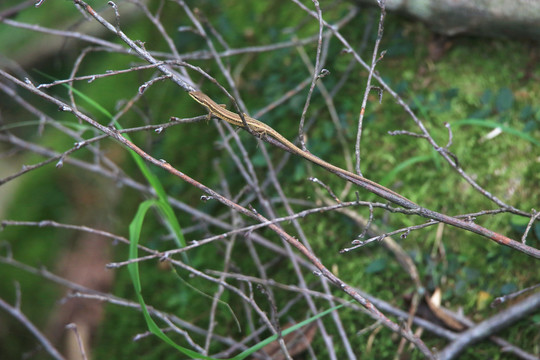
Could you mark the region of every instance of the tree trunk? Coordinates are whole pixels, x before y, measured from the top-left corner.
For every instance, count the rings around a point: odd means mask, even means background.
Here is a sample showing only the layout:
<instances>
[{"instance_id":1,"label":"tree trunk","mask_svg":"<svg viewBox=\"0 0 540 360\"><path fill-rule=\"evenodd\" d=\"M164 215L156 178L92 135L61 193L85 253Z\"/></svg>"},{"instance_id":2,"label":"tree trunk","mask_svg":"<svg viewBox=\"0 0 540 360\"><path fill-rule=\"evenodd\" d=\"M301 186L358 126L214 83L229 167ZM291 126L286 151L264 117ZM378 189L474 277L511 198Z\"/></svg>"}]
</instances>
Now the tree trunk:
<instances>
[{"instance_id":1,"label":"tree trunk","mask_svg":"<svg viewBox=\"0 0 540 360\"><path fill-rule=\"evenodd\" d=\"M491 37L508 37L522 39L540 40L540 1L536 0L434 0L427 1L422 0L386 0L386 9L410 16L423 22L433 31L450 36L461 34L470 34ZM377 0L355 0L356 3L373 5L377 5Z\"/></svg>"}]
</instances>

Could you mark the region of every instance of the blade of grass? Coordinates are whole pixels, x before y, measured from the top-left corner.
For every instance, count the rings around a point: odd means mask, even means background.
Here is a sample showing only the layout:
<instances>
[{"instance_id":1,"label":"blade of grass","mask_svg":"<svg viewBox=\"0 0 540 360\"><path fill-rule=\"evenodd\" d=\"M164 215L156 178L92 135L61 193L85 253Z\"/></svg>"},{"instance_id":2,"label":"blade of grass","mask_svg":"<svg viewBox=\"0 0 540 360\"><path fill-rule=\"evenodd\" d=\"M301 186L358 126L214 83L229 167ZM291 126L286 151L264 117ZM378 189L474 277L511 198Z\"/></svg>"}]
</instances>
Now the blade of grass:
<instances>
[{"instance_id":1,"label":"blade of grass","mask_svg":"<svg viewBox=\"0 0 540 360\"><path fill-rule=\"evenodd\" d=\"M155 191L160 203L159 209L162 216L165 218L167 226L174 238L175 242L178 247L186 247L186 242L177 219L172 208L169 203L164 189L160 181L149 169L142 159L133 151L129 149L129 152L141 172ZM111 119L113 118L111 114L97 102L75 89L73 89L73 92ZM114 124L118 131L122 129L121 125L115 120ZM124 134L122 135L131 142L131 139L128 134ZM186 254L183 254L183 255L187 261Z\"/></svg>"},{"instance_id":2,"label":"blade of grass","mask_svg":"<svg viewBox=\"0 0 540 360\"><path fill-rule=\"evenodd\" d=\"M159 201L162 205L158 207L161 214L164 218L169 231L172 234L177 247L186 247L186 242L177 219L172 208L169 203L164 189L161 183L156 176L152 173L144 162L136 153L129 149L130 154L137 166L154 190L157 196ZM74 94L79 97L97 110L110 120L114 120L114 124L117 130L122 130L121 125L116 121L111 113L99 103L88 96L67 84L61 84L65 87L72 90ZM38 70L35 71L50 79L55 80L54 78ZM128 134L122 134L127 140L132 141ZM187 260L187 255L183 253L184 260Z\"/></svg>"},{"instance_id":3,"label":"blade of grass","mask_svg":"<svg viewBox=\"0 0 540 360\"><path fill-rule=\"evenodd\" d=\"M286 336L288 334L299 329L324 316L344 306L344 303L333 307L311 317L283 331L282 332L282 336ZM273 335L264 340L248 349L243 352L230 360L239 360L243 359L264 347L278 338L278 335Z\"/></svg>"},{"instance_id":4,"label":"blade of grass","mask_svg":"<svg viewBox=\"0 0 540 360\"><path fill-rule=\"evenodd\" d=\"M402 171L418 163L434 160L434 156L430 155L426 155L424 156L416 156L406 160L402 162L396 166L381 179L380 184L384 186L388 186L393 179L397 178L398 174Z\"/></svg>"},{"instance_id":5,"label":"blade of grass","mask_svg":"<svg viewBox=\"0 0 540 360\"><path fill-rule=\"evenodd\" d=\"M213 358L205 356L194 351L183 347L175 343L175 342L162 332L158 325L153 320L149 313L143 297L138 262L133 262L128 265L128 269L135 289L136 295L140 305L147 325L150 332L162 340L182 353L191 357L210 360L214 360ZM152 206L163 207L162 203L156 200L146 200L139 205L137 212L129 226L130 247L129 254L129 259L132 260L138 258L138 245L143 222L147 212Z\"/></svg>"},{"instance_id":6,"label":"blade of grass","mask_svg":"<svg viewBox=\"0 0 540 360\"><path fill-rule=\"evenodd\" d=\"M196 292L205 297L210 299L214 299L214 296L209 295L197 288L192 285L187 281L181 277L174 267L170 270L179 280L180 281L195 292ZM241 332L241 325L239 320L231 306L227 303L220 299L216 299L218 303L224 306L225 306L232 316L238 328L238 332Z\"/></svg>"},{"instance_id":7,"label":"blade of grass","mask_svg":"<svg viewBox=\"0 0 540 360\"><path fill-rule=\"evenodd\" d=\"M128 269L133 283L137 298L141 306L142 311L149 330L160 339L172 346L184 354L196 358L210 360L214 360L214 358L202 355L192 350L183 347L177 344L161 331L150 315L143 297L139 269L139 262L133 262L128 265ZM139 205L137 212L129 226L130 249L129 254L129 259L133 260L138 258L138 247L143 221L148 210L153 206L162 206L157 200L147 200ZM333 307L311 317L283 331L282 334L284 336L303 327L335 310L345 306L343 304ZM273 341L277 340L278 336L273 335L246 350L240 354L229 360L241 360L254 353Z\"/></svg>"},{"instance_id":8,"label":"blade of grass","mask_svg":"<svg viewBox=\"0 0 540 360\"><path fill-rule=\"evenodd\" d=\"M477 126L491 128L500 128L504 132L513 135L517 136L537 146L540 146L540 141L539 141L527 133L494 121L482 119L468 118L470 119L462 119L451 123L452 127L457 127L467 125Z\"/></svg>"}]
</instances>

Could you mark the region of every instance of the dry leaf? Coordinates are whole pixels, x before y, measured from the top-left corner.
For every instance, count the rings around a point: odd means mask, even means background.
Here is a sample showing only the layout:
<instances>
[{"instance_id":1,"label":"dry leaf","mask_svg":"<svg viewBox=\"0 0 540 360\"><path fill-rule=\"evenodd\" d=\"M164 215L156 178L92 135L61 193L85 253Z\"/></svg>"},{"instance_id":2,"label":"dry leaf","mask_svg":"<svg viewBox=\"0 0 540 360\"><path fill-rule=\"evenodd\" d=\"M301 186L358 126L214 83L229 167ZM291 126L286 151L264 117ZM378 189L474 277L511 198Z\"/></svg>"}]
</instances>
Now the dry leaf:
<instances>
[{"instance_id":1,"label":"dry leaf","mask_svg":"<svg viewBox=\"0 0 540 360\"><path fill-rule=\"evenodd\" d=\"M291 357L293 357L305 351L311 343L315 334L316 334L317 330L316 322L313 322L308 325L300 329L290 333L283 337L284 342ZM269 356L273 360L282 360L286 359L279 345L277 340L263 347L262 352ZM295 325L290 323L281 330L285 330Z\"/></svg>"}]
</instances>

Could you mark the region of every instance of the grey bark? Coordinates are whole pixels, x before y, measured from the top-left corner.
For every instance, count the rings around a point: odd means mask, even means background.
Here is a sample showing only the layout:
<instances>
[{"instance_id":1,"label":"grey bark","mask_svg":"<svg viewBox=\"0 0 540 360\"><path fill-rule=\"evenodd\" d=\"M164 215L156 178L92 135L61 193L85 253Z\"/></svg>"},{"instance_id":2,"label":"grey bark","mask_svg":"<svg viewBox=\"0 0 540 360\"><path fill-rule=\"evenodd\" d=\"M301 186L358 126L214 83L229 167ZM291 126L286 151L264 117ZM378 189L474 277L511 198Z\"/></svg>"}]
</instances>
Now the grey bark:
<instances>
[{"instance_id":1,"label":"grey bark","mask_svg":"<svg viewBox=\"0 0 540 360\"><path fill-rule=\"evenodd\" d=\"M433 31L450 36L461 34L468 34L492 37L506 37L522 39L540 40L540 0L413 0L385 0L387 11L397 12L422 21ZM355 0L356 3L373 5L377 6L377 0Z\"/></svg>"}]
</instances>

